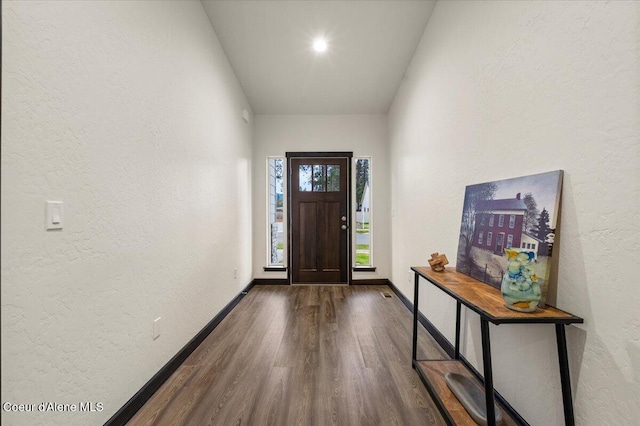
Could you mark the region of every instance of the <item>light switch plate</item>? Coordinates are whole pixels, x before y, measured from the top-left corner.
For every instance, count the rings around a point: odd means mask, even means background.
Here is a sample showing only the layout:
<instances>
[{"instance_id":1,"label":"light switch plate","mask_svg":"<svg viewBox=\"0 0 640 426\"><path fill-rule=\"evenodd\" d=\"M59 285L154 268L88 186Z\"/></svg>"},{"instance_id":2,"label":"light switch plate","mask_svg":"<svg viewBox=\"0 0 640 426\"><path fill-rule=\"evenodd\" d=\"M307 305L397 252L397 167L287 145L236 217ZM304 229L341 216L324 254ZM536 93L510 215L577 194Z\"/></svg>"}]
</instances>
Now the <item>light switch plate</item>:
<instances>
[{"instance_id":1,"label":"light switch plate","mask_svg":"<svg viewBox=\"0 0 640 426\"><path fill-rule=\"evenodd\" d=\"M64 206L62 201L47 201L45 208L45 226L46 230L55 230L63 228L64 218Z\"/></svg>"},{"instance_id":2,"label":"light switch plate","mask_svg":"<svg viewBox=\"0 0 640 426\"><path fill-rule=\"evenodd\" d=\"M155 340L156 339L160 336L160 323L161 317L157 317L153 322L152 338Z\"/></svg>"}]
</instances>

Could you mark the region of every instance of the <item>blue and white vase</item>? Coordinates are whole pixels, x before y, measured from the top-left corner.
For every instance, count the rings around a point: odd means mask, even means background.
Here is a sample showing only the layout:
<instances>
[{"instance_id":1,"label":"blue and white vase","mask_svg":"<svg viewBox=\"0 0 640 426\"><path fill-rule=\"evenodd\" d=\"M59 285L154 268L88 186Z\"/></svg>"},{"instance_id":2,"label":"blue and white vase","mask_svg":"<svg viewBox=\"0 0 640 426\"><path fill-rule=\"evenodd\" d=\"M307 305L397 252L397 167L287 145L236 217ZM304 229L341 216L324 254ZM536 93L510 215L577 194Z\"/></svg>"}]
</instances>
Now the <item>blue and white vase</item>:
<instances>
[{"instance_id":1,"label":"blue and white vase","mask_svg":"<svg viewBox=\"0 0 640 426\"><path fill-rule=\"evenodd\" d=\"M524 312L532 312L536 310L541 300L541 288L532 263L535 255L529 251L520 251L516 249L505 249L505 254L508 260L507 271L504 275L501 286L501 293L507 307L513 310Z\"/></svg>"}]
</instances>

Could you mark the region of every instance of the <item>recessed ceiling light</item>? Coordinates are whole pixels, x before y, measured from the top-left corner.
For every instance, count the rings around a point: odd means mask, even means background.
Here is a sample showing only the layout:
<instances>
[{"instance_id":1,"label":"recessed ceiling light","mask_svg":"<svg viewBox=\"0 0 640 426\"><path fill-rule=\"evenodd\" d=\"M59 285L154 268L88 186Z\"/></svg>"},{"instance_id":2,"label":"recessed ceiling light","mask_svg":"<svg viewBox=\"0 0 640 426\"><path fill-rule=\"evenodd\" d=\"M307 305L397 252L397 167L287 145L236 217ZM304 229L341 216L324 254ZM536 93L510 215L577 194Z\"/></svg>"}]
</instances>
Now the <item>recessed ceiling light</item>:
<instances>
[{"instance_id":1,"label":"recessed ceiling light","mask_svg":"<svg viewBox=\"0 0 640 426\"><path fill-rule=\"evenodd\" d=\"M326 51L327 47L327 43L325 39L321 38L316 38L313 43L313 47L315 51L320 53Z\"/></svg>"}]
</instances>

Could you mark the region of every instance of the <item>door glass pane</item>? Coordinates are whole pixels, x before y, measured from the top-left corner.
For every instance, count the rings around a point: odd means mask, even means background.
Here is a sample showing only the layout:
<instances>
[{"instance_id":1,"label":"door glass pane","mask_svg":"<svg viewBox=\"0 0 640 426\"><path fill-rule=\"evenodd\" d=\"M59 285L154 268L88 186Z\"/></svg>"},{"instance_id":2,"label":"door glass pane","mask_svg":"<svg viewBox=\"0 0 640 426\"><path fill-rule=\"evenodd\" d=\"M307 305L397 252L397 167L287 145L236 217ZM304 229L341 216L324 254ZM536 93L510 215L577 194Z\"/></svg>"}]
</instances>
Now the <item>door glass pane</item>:
<instances>
[{"instance_id":1,"label":"door glass pane","mask_svg":"<svg viewBox=\"0 0 640 426\"><path fill-rule=\"evenodd\" d=\"M311 186L312 176L312 169L311 165L299 165L299 191L304 192L308 192L312 190L312 184Z\"/></svg>"},{"instance_id":2,"label":"door glass pane","mask_svg":"<svg viewBox=\"0 0 640 426\"><path fill-rule=\"evenodd\" d=\"M340 192L340 165L327 165L327 192Z\"/></svg>"},{"instance_id":3,"label":"door glass pane","mask_svg":"<svg viewBox=\"0 0 640 426\"><path fill-rule=\"evenodd\" d=\"M313 192L325 192L325 165L313 165Z\"/></svg>"}]
</instances>

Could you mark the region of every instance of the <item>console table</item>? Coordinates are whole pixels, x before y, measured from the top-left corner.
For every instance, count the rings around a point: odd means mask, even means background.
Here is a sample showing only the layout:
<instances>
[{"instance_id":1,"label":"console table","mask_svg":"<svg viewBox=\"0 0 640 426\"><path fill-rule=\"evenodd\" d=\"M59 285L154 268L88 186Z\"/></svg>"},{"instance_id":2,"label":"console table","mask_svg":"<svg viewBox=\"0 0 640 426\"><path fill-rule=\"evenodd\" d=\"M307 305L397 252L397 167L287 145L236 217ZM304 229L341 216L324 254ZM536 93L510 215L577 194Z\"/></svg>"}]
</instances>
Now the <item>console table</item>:
<instances>
[{"instance_id":1,"label":"console table","mask_svg":"<svg viewBox=\"0 0 640 426\"><path fill-rule=\"evenodd\" d=\"M481 322L481 334L487 421L489 426L495 426L494 394L489 331L489 324L525 324L546 323L555 324L565 423L571 426L575 425L572 400L565 330L566 325L574 323L583 323L583 319L550 306L531 313L525 313L512 310L505 306L499 290L489 285L458 272L453 268L447 268L442 272L435 272L429 267L415 267L410 268L415 272L414 291L413 342L412 364L431 395L443 416L449 425L476 424L448 388L443 376L449 371L465 375L476 380L465 364L461 361L459 349L460 341L460 318L462 305L479 314ZM454 360L417 360L417 354L419 283L420 276L455 299L457 303ZM502 406L503 424L518 424Z\"/></svg>"}]
</instances>

